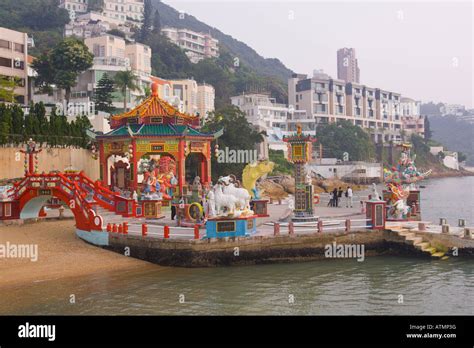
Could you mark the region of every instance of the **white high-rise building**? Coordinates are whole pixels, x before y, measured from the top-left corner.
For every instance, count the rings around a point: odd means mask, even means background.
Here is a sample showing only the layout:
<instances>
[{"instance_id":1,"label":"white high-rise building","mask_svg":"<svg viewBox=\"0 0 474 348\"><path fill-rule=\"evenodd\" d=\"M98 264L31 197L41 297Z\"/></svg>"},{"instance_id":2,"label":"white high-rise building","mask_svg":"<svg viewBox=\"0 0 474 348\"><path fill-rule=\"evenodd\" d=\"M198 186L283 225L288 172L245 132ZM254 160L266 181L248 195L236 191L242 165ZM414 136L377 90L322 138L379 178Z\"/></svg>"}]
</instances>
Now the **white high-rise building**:
<instances>
[{"instance_id":1,"label":"white high-rise building","mask_svg":"<svg viewBox=\"0 0 474 348\"><path fill-rule=\"evenodd\" d=\"M402 121L401 116L401 94L374 88L356 83L348 83L343 80L334 79L319 70L313 77L309 78L305 75L295 74L288 79L288 94L289 102L294 104L295 110L305 110L308 114L308 118L312 115L317 123L331 123L340 120L346 120L365 129L369 130L374 141L380 142L401 140Z\"/></svg>"},{"instance_id":2,"label":"white high-rise building","mask_svg":"<svg viewBox=\"0 0 474 348\"><path fill-rule=\"evenodd\" d=\"M197 108L198 112L203 120L206 120L210 112L213 112L215 109L215 91L214 87L208 84L202 84L198 86L197 97Z\"/></svg>"},{"instance_id":3,"label":"white high-rise building","mask_svg":"<svg viewBox=\"0 0 474 348\"><path fill-rule=\"evenodd\" d=\"M283 136L296 131L298 124L301 125L303 132L314 135L316 123L313 115L307 114L305 110L295 110L292 106L276 103L275 99L266 94L244 94L231 97L231 104L234 105L244 112L249 123L253 124L258 131L264 131L267 135L265 141L259 144L257 148L259 156L268 158L268 148L276 150L283 150L286 154L287 150L287 145L283 141Z\"/></svg>"},{"instance_id":4,"label":"white high-rise building","mask_svg":"<svg viewBox=\"0 0 474 348\"><path fill-rule=\"evenodd\" d=\"M196 32L183 28L176 28L166 27L161 30L164 35L169 38L169 40L182 48L193 63L196 63L202 59L207 58L216 57L219 55L218 40L213 38L210 34Z\"/></svg>"}]
</instances>

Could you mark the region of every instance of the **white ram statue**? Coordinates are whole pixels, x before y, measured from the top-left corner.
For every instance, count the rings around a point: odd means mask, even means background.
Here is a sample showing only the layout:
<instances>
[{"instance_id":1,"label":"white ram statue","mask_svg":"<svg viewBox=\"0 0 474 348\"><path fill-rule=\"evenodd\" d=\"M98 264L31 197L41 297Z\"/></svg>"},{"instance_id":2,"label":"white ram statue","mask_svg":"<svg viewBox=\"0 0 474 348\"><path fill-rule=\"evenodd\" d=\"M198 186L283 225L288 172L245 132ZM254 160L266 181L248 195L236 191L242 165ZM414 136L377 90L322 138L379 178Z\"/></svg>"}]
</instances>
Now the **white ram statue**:
<instances>
[{"instance_id":1,"label":"white ram statue","mask_svg":"<svg viewBox=\"0 0 474 348\"><path fill-rule=\"evenodd\" d=\"M224 194L222 185L218 183L218 184L214 185L213 190L214 192L213 201L210 201L210 204L215 204L215 211L218 216L224 213L224 208L227 208L227 215L231 214L234 215L235 213L237 198L231 195Z\"/></svg>"},{"instance_id":2,"label":"white ram statue","mask_svg":"<svg viewBox=\"0 0 474 348\"><path fill-rule=\"evenodd\" d=\"M227 195L231 195L237 198L237 203L236 207L241 210L250 210L250 203L251 197L247 189L241 187L239 182L233 174L228 176L222 177L219 178L218 183L224 184L223 192Z\"/></svg>"}]
</instances>

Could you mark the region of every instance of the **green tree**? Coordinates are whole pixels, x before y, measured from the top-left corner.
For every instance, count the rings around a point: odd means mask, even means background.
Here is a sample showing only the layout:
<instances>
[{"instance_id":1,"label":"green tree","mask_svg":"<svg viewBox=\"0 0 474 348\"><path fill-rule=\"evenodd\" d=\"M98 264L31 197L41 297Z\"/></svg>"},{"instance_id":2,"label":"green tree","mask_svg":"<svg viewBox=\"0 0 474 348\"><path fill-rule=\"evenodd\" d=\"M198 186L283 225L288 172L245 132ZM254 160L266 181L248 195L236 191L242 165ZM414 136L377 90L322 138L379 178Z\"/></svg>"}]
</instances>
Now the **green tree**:
<instances>
[{"instance_id":1,"label":"green tree","mask_svg":"<svg viewBox=\"0 0 474 348\"><path fill-rule=\"evenodd\" d=\"M152 7L151 0L145 0L144 5L144 11L142 25L140 30L138 34L139 36L139 41L144 43L147 42L150 36L152 24L153 9Z\"/></svg>"},{"instance_id":2,"label":"green tree","mask_svg":"<svg viewBox=\"0 0 474 348\"><path fill-rule=\"evenodd\" d=\"M283 150L275 150L269 149L269 160L275 163L274 169L273 169L272 173L279 174L286 174L293 175L294 171L294 164L288 161L285 157Z\"/></svg>"},{"instance_id":3,"label":"green tree","mask_svg":"<svg viewBox=\"0 0 474 348\"><path fill-rule=\"evenodd\" d=\"M148 42L142 42L149 45L153 53L151 62L153 74L165 78L188 78L192 72L192 64L182 49L178 46L169 41L169 39L159 33L152 33Z\"/></svg>"},{"instance_id":4,"label":"green tree","mask_svg":"<svg viewBox=\"0 0 474 348\"><path fill-rule=\"evenodd\" d=\"M140 89L138 82L138 78L131 70L122 71L118 72L115 76L115 83L116 87L120 90L124 98L124 112L128 111L127 110L127 91L139 91Z\"/></svg>"},{"instance_id":5,"label":"green tree","mask_svg":"<svg viewBox=\"0 0 474 348\"><path fill-rule=\"evenodd\" d=\"M30 1L20 0L20 2L24 3L24 8L21 13L20 18L21 22L21 26L25 26L37 30L42 30L61 27L68 23L70 19L67 11L63 9L59 8L56 0L42 0L40 1L36 0Z\"/></svg>"},{"instance_id":6,"label":"green tree","mask_svg":"<svg viewBox=\"0 0 474 348\"><path fill-rule=\"evenodd\" d=\"M104 4L104 0L89 0L88 3L88 9L89 11L102 12L103 10Z\"/></svg>"},{"instance_id":7,"label":"green tree","mask_svg":"<svg viewBox=\"0 0 474 348\"><path fill-rule=\"evenodd\" d=\"M160 34L162 25L161 24L161 20L160 15L158 10L155 10L153 20L153 28L152 33L155 34Z\"/></svg>"},{"instance_id":8,"label":"green tree","mask_svg":"<svg viewBox=\"0 0 474 348\"><path fill-rule=\"evenodd\" d=\"M354 161L363 160L370 160L375 158L375 149L368 133L360 127L353 125L351 122L344 120L333 123L319 126L317 129L317 141L323 145L323 152L328 156L342 159L345 151L349 154L349 159Z\"/></svg>"},{"instance_id":9,"label":"green tree","mask_svg":"<svg viewBox=\"0 0 474 348\"><path fill-rule=\"evenodd\" d=\"M16 94L15 94L14 90L17 84L17 82L13 79L9 77L0 75L0 101L13 102Z\"/></svg>"},{"instance_id":10,"label":"green tree","mask_svg":"<svg viewBox=\"0 0 474 348\"><path fill-rule=\"evenodd\" d=\"M458 151L458 160L459 162L463 162L467 160L468 156L467 158L467 155L462 152Z\"/></svg>"},{"instance_id":11,"label":"green tree","mask_svg":"<svg viewBox=\"0 0 474 348\"><path fill-rule=\"evenodd\" d=\"M95 87L94 96L95 108L97 111L101 111L109 113L112 113L114 109L113 104L112 94L114 91L114 81L109 77L107 73L105 73L99 81L96 88Z\"/></svg>"},{"instance_id":12,"label":"green tree","mask_svg":"<svg viewBox=\"0 0 474 348\"><path fill-rule=\"evenodd\" d=\"M112 29L108 31L107 30L107 35L108 34L126 39L126 36L124 32L118 29Z\"/></svg>"},{"instance_id":13,"label":"green tree","mask_svg":"<svg viewBox=\"0 0 474 348\"><path fill-rule=\"evenodd\" d=\"M24 140L23 135L24 129L23 131L24 121L24 113L20 106L15 104L12 108L12 127L11 131L14 136L12 140L16 144Z\"/></svg>"},{"instance_id":14,"label":"green tree","mask_svg":"<svg viewBox=\"0 0 474 348\"><path fill-rule=\"evenodd\" d=\"M227 147L233 150L251 150L255 149L256 144L261 142L265 139L263 133L255 130L252 125L248 122L244 113L235 106L228 106L210 114L208 121L202 129L203 132L208 132L212 133L217 132L223 129L224 133L217 141L220 149L223 150ZM215 158L212 162L212 176L215 178L225 175L234 174L240 178L246 163L219 163Z\"/></svg>"},{"instance_id":15,"label":"green tree","mask_svg":"<svg viewBox=\"0 0 474 348\"><path fill-rule=\"evenodd\" d=\"M12 123L13 125L12 118L11 107L6 105L7 104L1 104L0 107L0 144L4 144L8 143L10 136L12 128Z\"/></svg>"},{"instance_id":16,"label":"green tree","mask_svg":"<svg viewBox=\"0 0 474 348\"><path fill-rule=\"evenodd\" d=\"M71 89L76 83L77 78L81 73L93 66L93 56L89 51L86 45L81 41L74 38L66 38L55 47L48 53L42 55L33 62L33 68L38 72L38 83L42 85L49 85L54 83L57 87L65 90L67 103L69 103Z\"/></svg>"},{"instance_id":17,"label":"green tree","mask_svg":"<svg viewBox=\"0 0 474 348\"><path fill-rule=\"evenodd\" d=\"M150 97L151 95L151 91L150 87L144 87L143 92L144 92L143 95L142 95L137 98L139 101L143 101Z\"/></svg>"},{"instance_id":18,"label":"green tree","mask_svg":"<svg viewBox=\"0 0 474 348\"><path fill-rule=\"evenodd\" d=\"M432 138L433 132L432 132L428 116L425 116L424 119L424 139L428 141Z\"/></svg>"}]
</instances>

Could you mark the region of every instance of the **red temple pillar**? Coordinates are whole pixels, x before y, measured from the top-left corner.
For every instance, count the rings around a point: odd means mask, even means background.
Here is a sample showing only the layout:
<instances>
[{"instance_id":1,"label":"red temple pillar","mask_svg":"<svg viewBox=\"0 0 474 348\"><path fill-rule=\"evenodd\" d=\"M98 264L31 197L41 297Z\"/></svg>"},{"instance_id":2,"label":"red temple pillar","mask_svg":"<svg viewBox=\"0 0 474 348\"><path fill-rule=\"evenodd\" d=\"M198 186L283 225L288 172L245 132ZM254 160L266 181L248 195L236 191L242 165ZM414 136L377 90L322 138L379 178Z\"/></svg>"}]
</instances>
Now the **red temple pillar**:
<instances>
[{"instance_id":1,"label":"red temple pillar","mask_svg":"<svg viewBox=\"0 0 474 348\"><path fill-rule=\"evenodd\" d=\"M206 183L210 183L212 175L211 174L211 162L212 154L211 147L211 143L209 140L207 147L207 153L205 157L206 157L207 165L207 171L206 173L207 179Z\"/></svg>"},{"instance_id":2,"label":"red temple pillar","mask_svg":"<svg viewBox=\"0 0 474 348\"><path fill-rule=\"evenodd\" d=\"M132 162L133 166L131 174L130 172L132 183L132 188L133 190L137 190L138 184L138 170L137 166L138 164L138 160L136 154L136 139L132 139Z\"/></svg>"},{"instance_id":3,"label":"red temple pillar","mask_svg":"<svg viewBox=\"0 0 474 348\"><path fill-rule=\"evenodd\" d=\"M101 170L100 174L101 180L103 185L106 186L108 185L108 170L107 159L105 155L104 143L103 141L99 141L99 162L101 167L100 170Z\"/></svg>"},{"instance_id":4,"label":"red temple pillar","mask_svg":"<svg viewBox=\"0 0 474 348\"><path fill-rule=\"evenodd\" d=\"M180 195L184 194L183 193L183 187L185 180L185 153L184 149L185 141L186 140L183 139L179 140L178 148L177 169L178 182Z\"/></svg>"},{"instance_id":5,"label":"red temple pillar","mask_svg":"<svg viewBox=\"0 0 474 348\"><path fill-rule=\"evenodd\" d=\"M207 160L204 155L203 157L202 155L201 160L201 164L200 162L201 170L200 169L201 176L201 180L202 184L206 184L208 182L207 167Z\"/></svg>"}]
</instances>

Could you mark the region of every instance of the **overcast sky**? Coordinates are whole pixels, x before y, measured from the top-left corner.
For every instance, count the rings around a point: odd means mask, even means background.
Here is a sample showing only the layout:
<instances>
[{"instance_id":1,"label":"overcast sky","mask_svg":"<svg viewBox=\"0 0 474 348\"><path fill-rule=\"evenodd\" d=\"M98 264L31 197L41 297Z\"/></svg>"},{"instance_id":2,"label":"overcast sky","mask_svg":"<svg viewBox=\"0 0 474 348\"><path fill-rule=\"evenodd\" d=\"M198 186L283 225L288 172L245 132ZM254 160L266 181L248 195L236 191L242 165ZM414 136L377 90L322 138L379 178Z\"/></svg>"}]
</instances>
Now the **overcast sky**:
<instances>
[{"instance_id":1,"label":"overcast sky","mask_svg":"<svg viewBox=\"0 0 474 348\"><path fill-rule=\"evenodd\" d=\"M263 56L279 58L287 67L298 73L312 74L313 69L322 69L331 76L337 77L336 50L342 47L355 47L361 73L361 84L401 93L405 96L426 102L430 100L462 104L474 108L473 43L473 23L474 13L472 1L407 2L315 1L220 0L216 1L162 0L176 9L194 16L198 19L247 44Z\"/></svg>"}]
</instances>

